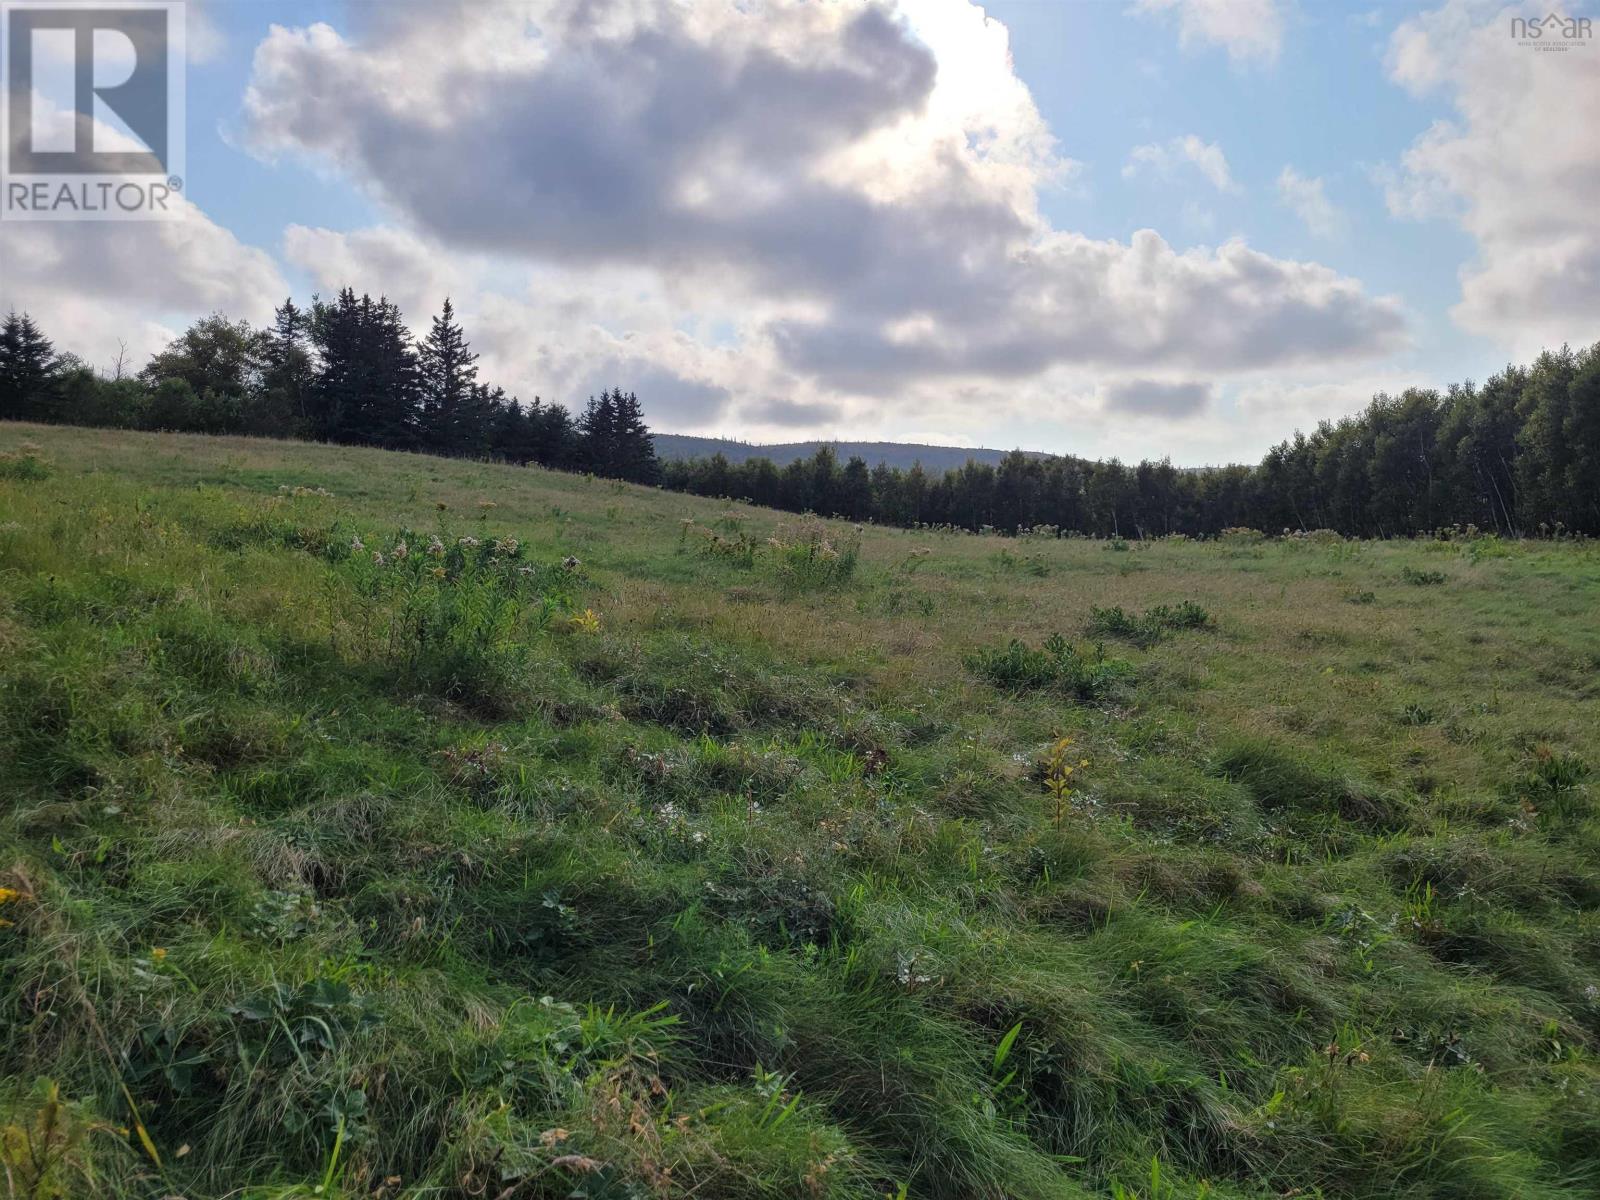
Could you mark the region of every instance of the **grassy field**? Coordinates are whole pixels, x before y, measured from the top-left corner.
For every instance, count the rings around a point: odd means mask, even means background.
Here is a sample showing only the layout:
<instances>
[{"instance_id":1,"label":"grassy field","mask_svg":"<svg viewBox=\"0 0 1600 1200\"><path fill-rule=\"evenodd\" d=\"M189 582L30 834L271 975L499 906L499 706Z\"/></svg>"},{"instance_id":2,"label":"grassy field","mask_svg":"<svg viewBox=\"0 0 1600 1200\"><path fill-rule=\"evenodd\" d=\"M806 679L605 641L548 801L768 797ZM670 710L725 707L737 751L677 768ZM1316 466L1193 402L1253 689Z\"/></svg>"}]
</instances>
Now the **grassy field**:
<instances>
[{"instance_id":1,"label":"grassy field","mask_svg":"<svg viewBox=\"0 0 1600 1200\"><path fill-rule=\"evenodd\" d=\"M1600 1195L1600 832L1590 768L1600 764L1600 548L1592 543L1261 541L1118 543L867 530L543 471L298 444L0 425L0 1154L6 1197L988 1197L1575 1197Z\"/></svg>"}]
</instances>

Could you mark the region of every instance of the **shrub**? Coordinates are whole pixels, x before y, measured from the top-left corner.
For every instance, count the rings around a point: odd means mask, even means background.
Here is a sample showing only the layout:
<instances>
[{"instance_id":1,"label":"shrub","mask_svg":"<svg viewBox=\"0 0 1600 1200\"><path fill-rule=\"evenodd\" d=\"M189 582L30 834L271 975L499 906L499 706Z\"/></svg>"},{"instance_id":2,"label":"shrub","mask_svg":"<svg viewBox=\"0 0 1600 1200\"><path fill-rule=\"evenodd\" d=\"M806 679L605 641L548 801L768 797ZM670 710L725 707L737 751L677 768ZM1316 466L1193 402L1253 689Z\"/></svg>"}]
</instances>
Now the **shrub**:
<instances>
[{"instance_id":1,"label":"shrub","mask_svg":"<svg viewBox=\"0 0 1600 1200\"><path fill-rule=\"evenodd\" d=\"M1097 645L1092 653L1079 650L1056 633L1036 650L1014 638L1005 648L980 651L966 658L967 668L1000 688L1014 692L1050 689L1083 701L1098 699L1114 681L1127 673L1127 663L1105 657L1103 645Z\"/></svg>"},{"instance_id":2,"label":"shrub","mask_svg":"<svg viewBox=\"0 0 1600 1200\"><path fill-rule=\"evenodd\" d=\"M809 518L790 525L780 526L766 543L778 574L785 584L798 590L819 590L841 587L850 581L859 562L860 546L860 530L858 526L844 541L835 544L826 525L818 519Z\"/></svg>"},{"instance_id":3,"label":"shrub","mask_svg":"<svg viewBox=\"0 0 1600 1200\"><path fill-rule=\"evenodd\" d=\"M546 630L554 618L576 612L570 592L574 573L563 565L537 565L524 562L524 547L515 537L445 539L403 528L384 550L369 550L358 536L350 540L346 560L367 603L361 610L358 626L365 641L412 682L443 696L500 714L511 712L521 700L519 679L530 657L529 635Z\"/></svg>"},{"instance_id":4,"label":"shrub","mask_svg":"<svg viewBox=\"0 0 1600 1200\"><path fill-rule=\"evenodd\" d=\"M24 442L17 452L0 453L0 479L24 482L33 482L45 480L51 475L53 468L50 462L40 457L39 447Z\"/></svg>"},{"instance_id":5,"label":"shrub","mask_svg":"<svg viewBox=\"0 0 1600 1200\"><path fill-rule=\"evenodd\" d=\"M835 541L826 523L810 517L794 523L780 526L762 543L738 529L736 523L725 518L720 522L726 533L700 526L688 518L681 523L680 546L694 543L701 556L729 563L746 571L765 563L786 587L796 590L822 590L841 587L851 580L860 559L860 527L856 528L844 541Z\"/></svg>"},{"instance_id":6,"label":"shrub","mask_svg":"<svg viewBox=\"0 0 1600 1200\"><path fill-rule=\"evenodd\" d=\"M1531 767L1522 777L1519 790L1536 811L1545 813L1559 820L1580 819L1589 812L1585 784L1591 771L1588 765L1575 754L1555 752L1549 745L1540 745L1535 750Z\"/></svg>"},{"instance_id":7,"label":"shrub","mask_svg":"<svg viewBox=\"0 0 1600 1200\"><path fill-rule=\"evenodd\" d=\"M1430 570L1424 571L1407 566L1402 568L1400 574L1403 581L1414 586L1435 586L1444 584L1448 580L1448 576L1443 572Z\"/></svg>"},{"instance_id":8,"label":"shrub","mask_svg":"<svg viewBox=\"0 0 1600 1200\"><path fill-rule=\"evenodd\" d=\"M1190 600L1185 600L1174 606L1158 605L1136 617L1117 606L1107 608L1093 607L1088 632L1123 639L1145 647L1155 644L1170 631L1204 628L1212 624L1212 617L1205 608Z\"/></svg>"},{"instance_id":9,"label":"shrub","mask_svg":"<svg viewBox=\"0 0 1600 1200\"><path fill-rule=\"evenodd\" d=\"M1266 535L1260 530L1250 527L1229 527L1221 530L1218 536L1219 541L1227 545L1242 546L1252 546L1264 541Z\"/></svg>"}]
</instances>

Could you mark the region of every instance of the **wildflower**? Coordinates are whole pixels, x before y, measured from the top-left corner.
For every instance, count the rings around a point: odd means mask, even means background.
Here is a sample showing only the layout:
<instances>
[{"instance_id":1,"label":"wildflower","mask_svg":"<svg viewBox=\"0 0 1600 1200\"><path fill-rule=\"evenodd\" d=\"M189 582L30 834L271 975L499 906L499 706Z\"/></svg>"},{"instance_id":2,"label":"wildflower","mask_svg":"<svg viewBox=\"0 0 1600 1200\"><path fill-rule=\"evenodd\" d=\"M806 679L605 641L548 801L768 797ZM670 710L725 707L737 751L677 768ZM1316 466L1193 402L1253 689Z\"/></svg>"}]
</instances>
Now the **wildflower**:
<instances>
[{"instance_id":1,"label":"wildflower","mask_svg":"<svg viewBox=\"0 0 1600 1200\"><path fill-rule=\"evenodd\" d=\"M375 565L380 567L385 565L385 557L380 551L373 551L372 558Z\"/></svg>"},{"instance_id":2,"label":"wildflower","mask_svg":"<svg viewBox=\"0 0 1600 1200\"><path fill-rule=\"evenodd\" d=\"M519 544L516 538L508 536L497 540L492 544L496 553L514 556L517 552Z\"/></svg>"},{"instance_id":3,"label":"wildflower","mask_svg":"<svg viewBox=\"0 0 1600 1200\"><path fill-rule=\"evenodd\" d=\"M566 570L573 571L582 566L581 561L575 556L569 555L562 560L562 567Z\"/></svg>"},{"instance_id":4,"label":"wildflower","mask_svg":"<svg viewBox=\"0 0 1600 1200\"><path fill-rule=\"evenodd\" d=\"M398 561L406 558L410 552L406 542L402 541L397 544L392 553L394 558Z\"/></svg>"},{"instance_id":5,"label":"wildflower","mask_svg":"<svg viewBox=\"0 0 1600 1200\"><path fill-rule=\"evenodd\" d=\"M445 568L441 566L435 566L429 570L429 574L436 579L444 579L446 576Z\"/></svg>"},{"instance_id":6,"label":"wildflower","mask_svg":"<svg viewBox=\"0 0 1600 1200\"><path fill-rule=\"evenodd\" d=\"M364 551L365 547L359 535L353 537L350 544L352 552L359 553Z\"/></svg>"},{"instance_id":7,"label":"wildflower","mask_svg":"<svg viewBox=\"0 0 1600 1200\"><path fill-rule=\"evenodd\" d=\"M23 893L16 889L8 887L0 887L0 904L15 902L23 898Z\"/></svg>"},{"instance_id":8,"label":"wildflower","mask_svg":"<svg viewBox=\"0 0 1600 1200\"><path fill-rule=\"evenodd\" d=\"M576 631L586 634L597 634L601 629L600 619L596 613L591 609L586 608L582 613L574 615L571 619L571 624Z\"/></svg>"},{"instance_id":9,"label":"wildflower","mask_svg":"<svg viewBox=\"0 0 1600 1200\"><path fill-rule=\"evenodd\" d=\"M159 962L165 959L167 955L167 950L163 947L158 946L151 949L150 954L152 959Z\"/></svg>"},{"instance_id":10,"label":"wildflower","mask_svg":"<svg viewBox=\"0 0 1600 1200\"><path fill-rule=\"evenodd\" d=\"M445 547L437 535L432 535L426 552L432 557L442 557L445 552Z\"/></svg>"},{"instance_id":11,"label":"wildflower","mask_svg":"<svg viewBox=\"0 0 1600 1200\"><path fill-rule=\"evenodd\" d=\"M539 1140L542 1145L548 1148L565 1141L570 1137L569 1131L563 1128L556 1127L543 1131L539 1136Z\"/></svg>"},{"instance_id":12,"label":"wildflower","mask_svg":"<svg viewBox=\"0 0 1600 1200\"><path fill-rule=\"evenodd\" d=\"M475 548L480 544L477 538L469 536L463 536L458 541L458 545L467 548Z\"/></svg>"}]
</instances>

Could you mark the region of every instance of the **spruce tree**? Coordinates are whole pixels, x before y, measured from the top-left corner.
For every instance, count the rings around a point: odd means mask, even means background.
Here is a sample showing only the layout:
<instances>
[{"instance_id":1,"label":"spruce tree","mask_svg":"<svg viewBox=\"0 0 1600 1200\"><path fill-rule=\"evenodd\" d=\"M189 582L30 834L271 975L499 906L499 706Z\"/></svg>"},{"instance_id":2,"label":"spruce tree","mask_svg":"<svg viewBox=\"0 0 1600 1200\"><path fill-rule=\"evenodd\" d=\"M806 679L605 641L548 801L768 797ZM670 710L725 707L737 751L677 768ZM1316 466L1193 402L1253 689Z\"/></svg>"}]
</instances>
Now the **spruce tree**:
<instances>
[{"instance_id":1,"label":"spruce tree","mask_svg":"<svg viewBox=\"0 0 1600 1200\"><path fill-rule=\"evenodd\" d=\"M461 326L455 320L452 304L448 297L444 301L441 314L434 318L430 332L419 348L417 359L421 399L421 431L426 447L436 453L449 454L472 453L485 430L474 427L482 414L481 396L475 394L477 355L471 351Z\"/></svg>"},{"instance_id":2,"label":"spruce tree","mask_svg":"<svg viewBox=\"0 0 1600 1200\"><path fill-rule=\"evenodd\" d=\"M602 391L598 400L592 396L577 423L577 431L581 445L581 466L595 474L609 477L614 475L617 458L616 447L616 409L611 392Z\"/></svg>"},{"instance_id":3,"label":"spruce tree","mask_svg":"<svg viewBox=\"0 0 1600 1200\"><path fill-rule=\"evenodd\" d=\"M312 339L321 361L311 406L314 435L330 441L409 449L418 445L418 381L417 356L397 306L385 298L357 297L346 287L333 304L317 304L312 312Z\"/></svg>"},{"instance_id":4,"label":"spruce tree","mask_svg":"<svg viewBox=\"0 0 1600 1200\"><path fill-rule=\"evenodd\" d=\"M291 297L275 310L273 327L267 338L262 385L262 395L254 423L258 432L305 432L311 420L310 404L314 375L309 343L311 314L297 307Z\"/></svg>"},{"instance_id":5,"label":"spruce tree","mask_svg":"<svg viewBox=\"0 0 1600 1200\"><path fill-rule=\"evenodd\" d=\"M635 483L652 484L659 482L661 475L660 465L655 452L653 436L644 420L641 406L636 395L630 392L625 395L617 388L613 393L612 437L614 449L613 475Z\"/></svg>"},{"instance_id":6,"label":"spruce tree","mask_svg":"<svg viewBox=\"0 0 1600 1200\"><path fill-rule=\"evenodd\" d=\"M0 418L24 420L49 420L52 416L57 360L51 343L41 332L28 314L12 311L0 325Z\"/></svg>"}]
</instances>

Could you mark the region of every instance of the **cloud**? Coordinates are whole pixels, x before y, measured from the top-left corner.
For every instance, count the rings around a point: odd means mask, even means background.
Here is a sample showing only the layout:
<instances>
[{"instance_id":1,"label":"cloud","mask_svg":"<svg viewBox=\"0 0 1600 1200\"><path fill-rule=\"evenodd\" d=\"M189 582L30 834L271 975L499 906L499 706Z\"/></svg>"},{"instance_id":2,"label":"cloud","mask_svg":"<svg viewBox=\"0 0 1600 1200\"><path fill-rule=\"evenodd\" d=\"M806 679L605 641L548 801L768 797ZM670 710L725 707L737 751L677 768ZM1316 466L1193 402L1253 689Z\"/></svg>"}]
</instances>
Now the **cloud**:
<instances>
[{"instance_id":1,"label":"cloud","mask_svg":"<svg viewBox=\"0 0 1600 1200\"><path fill-rule=\"evenodd\" d=\"M1406 340L1400 306L1323 267L1267 257L1239 242L1180 254L1150 230L1119 243L1054 229L1040 214L1039 195L1076 178L1011 65L1005 26L954 0L902 0L900 6L639 2L391 6L364 14L359 32L275 28L258 47L245 103L249 141L259 155L298 155L345 174L393 213L394 226L449 255L474 255L545 278L583 309L600 311L596 280L627 274L658 303L641 327L617 318L558 322L590 350L624 338L634 355L668 354L675 375L724 388L731 399L780 396L853 410L868 401L910 408L932 387L1031 381L1060 364L1247 371L1295 362L1339 363L1386 353ZM1181 138L1175 150L1223 191L1235 187L1220 148ZM726 327L709 345L696 330Z\"/></svg>"},{"instance_id":2,"label":"cloud","mask_svg":"<svg viewBox=\"0 0 1600 1200\"><path fill-rule=\"evenodd\" d=\"M1135 0L1134 11L1148 15L1175 16L1179 25L1180 42L1186 49L1198 46L1216 46L1224 48L1235 63L1256 60L1272 63L1278 58L1282 44L1284 20L1279 5L1273 0Z\"/></svg>"},{"instance_id":3,"label":"cloud","mask_svg":"<svg viewBox=\"0 0 1600 1200\"><path fill-rule=\"evenodd\" d=\"M1178 419L1196 416L1208 410L1214 399L1214 386L1203 382L1171 382L1147 379L1131 379L1105 384L1098 391L1102 407L1108 412L1136 416L1149 416Z\"/></svg>"},{"instance_id":4,"label":"cloud","mask_svg":"<svg viewBox=\"0 0 1600 1200\"><path fill-rule=\"evenodd\" d=\"M776 398L750 406L746 411L751 418L774 425L807 428L811 428L838 420L843 412L838 404L819 402L805 402L784 398Z\"/></svg>"},{"instance_id":5,"label":"cloud","mask_svg":"<svg viewBox=\"0 0 1600 1200\"><path fill-rule=\"evenodd\" d=\"M1285 166L1278 177L1276 186L1280 200L1296 214L1309 231L1316 237L1331 238L1339 236L1346 227L1346 217L1326 196L1322 177L1310 178L1300 175L1292 166Z\"/></svg>"},{"instance_id":6,"label":"cloud","mask_svg":"<svg viewBox=\"0 0 1600 1200\"><path fill-rule=\"evenodd\" d=\"M1398 166L1380 175L1390 213L1406 218L1454 220L1477 241L1477 259L1461 269L1461 300L1451 311L1459 325L1521 355L1568 340L1587 343L1600 331L1600 223L1595 220L1595 197L1600 194L1600 79L1591 44L1563 53L1544 53L1509 36L1512 16L1542 17L1545 6L1502 7L1483 2L1454 2L1401 23L1390 39L1387 64L1391 79L1416 94L1445 96L1455 110L1453 119L1437 122L1409 146Z\"/></svg>"},{"instance_id":7,"label":"cloud","mask_svg":"<svg viewBox=\"0 0 1600 1200\"><path fill-rule=\"evenodd\" d=\"M1406 318L1397 300L1368 298L1357 283L1323 266L1272 258L1235 239L1213 250L1202 247L1179 253L1153 230L1140 230L1127 243L1059 233L1042 239L990 281L1006 299L1003 305L962 310L958 319L914 318L876 329L840 319L779 322L773 329L784 361L851 391L876 392L896 378L970 374L998 378L1027 377L1059 364L1124 368L1159 366L1230 372L1309 362L1325 363L1399 349L1407 343Z\"/></svg>"},{"instance_id":8,"label":"cloud","mask_svg":"<svg viewBox=\"0 0 1600 1200\"><path fill-rule=\"evenodd\" d=\"M347 231L293 225L284 233L284 256L307 273L325 296L344 286L387 295L399 305L413 331L422 336L448 294L479 360L481 377L526 400L537 396L580 408L587 396L615 387L637 392L648 401L652 417L673 428L700 427L727 413L733 394L726 381L736 379L741 364L731 352L710 346L677 328L679 311L671 298L633 274L605 271L577 276L559 268L533 273L518 290L503 290L494 256L456 252L416 232L386 226ZM748 370L744 378L766 383L766 376Z\"/></svg>"},{"instance_id":9,"label":"cloud","mask_svg":"<svg viewBox=\"0 0 1600 1200\"><path fill-rule=\"evenodd\" d=\"M270 256L244 244L186 200L179 200L183 214L180 220L133 222L113 221L0 223L0 310L28 310L61 350L69 350L102 367L114 363L126 341L128 361L135 365L162 347L192 320L215 312L259 322L269 321L273 308L290 290Z\"/></svg>"},{"instance_id":10,"label":"cloud","mask_svg":"<svg viewBox=\"0 0 1600 1200\"><path fill-rule=\"evenodd\" d=\"M1237 192L1241 190L1232 177L1225 155L1218 144L1205 142L1196 135L1190 134L1162 144L1153 143L1137 146L1132 150L1122 173L1126 179L1147 171L1169 178L1179 165L1192 164L1219 192Z\"/></svg>"},{"instance_id":11,"label":"cloud","mask_svg":"<svg viewBox=\"0 0 1600 1200\"><path fill-rule=\"evenodd\" d=\"M1256 382L1239 389L1233 398L1235 407L1257 427L1270 430L1271 442L1281 441L1293 429L1310 430L1323 420L1332 421L1360 413L1379 392L1397 396L1409 388L1434 386L1438 383L1416 372L1390 370L1370 373L1339 381L1278 379Z\"/></svg>"},{"instance_id":12,"label":"cloud","mask_svg":"<svg viewBox=\"0 0 1600 1200\"><path fill-rule=\"evenodd\" d=\"M290 224L283 234L283 253L287 261L305 271L327 296L344 287L376 295L383 294L396 303L410 324L425 332L429 317L439 311L446 296L458 296L475 285L476 271L458 255L450 254L410 232L387 226L347 232Z\"/></svg>"}]
</instances>

